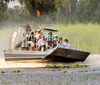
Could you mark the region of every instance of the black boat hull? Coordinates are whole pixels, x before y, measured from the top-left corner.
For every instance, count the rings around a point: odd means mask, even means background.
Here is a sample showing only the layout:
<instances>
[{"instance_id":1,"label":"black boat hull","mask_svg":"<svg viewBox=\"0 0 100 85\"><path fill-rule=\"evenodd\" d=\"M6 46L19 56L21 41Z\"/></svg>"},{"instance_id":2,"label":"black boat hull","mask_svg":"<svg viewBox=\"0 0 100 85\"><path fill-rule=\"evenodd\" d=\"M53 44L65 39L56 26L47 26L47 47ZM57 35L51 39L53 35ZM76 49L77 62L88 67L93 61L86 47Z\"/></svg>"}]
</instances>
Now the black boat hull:
<instances>
[{"instance_id":1,"label":"black boat hull","mask_svg":"<svg viewBox=\"0 0 100 85\"><path fill-rule=\"evenodd\" d=\"M90 52L78 50L72 49L58 48L56 50L51 53L51 54L44 58L46 58L47 59L59 61L82 61L87 60L85 59L89 56Z\"/></svg>"}]
</instances>

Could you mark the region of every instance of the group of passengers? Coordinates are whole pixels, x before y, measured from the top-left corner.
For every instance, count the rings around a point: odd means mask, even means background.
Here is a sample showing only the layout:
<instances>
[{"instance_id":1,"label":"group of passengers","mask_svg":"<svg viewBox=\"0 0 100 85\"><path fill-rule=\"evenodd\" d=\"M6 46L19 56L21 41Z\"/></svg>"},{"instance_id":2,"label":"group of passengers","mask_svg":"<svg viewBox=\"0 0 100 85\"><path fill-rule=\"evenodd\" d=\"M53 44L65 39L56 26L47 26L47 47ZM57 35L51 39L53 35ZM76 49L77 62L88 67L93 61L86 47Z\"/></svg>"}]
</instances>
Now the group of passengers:
<instances>
[{"instance_id":1,"label":"group of passengers","mask_svg":"<svg viewBox=\"0 0 100 85\"><path fill-rule=\"evenodd\" d=\"M70 48L70 44L69 44L67 39L64 40L64 43L62 37L58 37L56 34L54 37L51 31L47 34L49 35L44 36L43 31L45 30L40 31L42 30L38 29L35 31L33 33L29 27L26 31L27 32L23 34L24 38L24 41L22 47L24 47L24 51L25 49L28 50L33 51L37 50L44 51L48 49L53 48L57 46L61 48Z\"/></svg>"}]
</instances>

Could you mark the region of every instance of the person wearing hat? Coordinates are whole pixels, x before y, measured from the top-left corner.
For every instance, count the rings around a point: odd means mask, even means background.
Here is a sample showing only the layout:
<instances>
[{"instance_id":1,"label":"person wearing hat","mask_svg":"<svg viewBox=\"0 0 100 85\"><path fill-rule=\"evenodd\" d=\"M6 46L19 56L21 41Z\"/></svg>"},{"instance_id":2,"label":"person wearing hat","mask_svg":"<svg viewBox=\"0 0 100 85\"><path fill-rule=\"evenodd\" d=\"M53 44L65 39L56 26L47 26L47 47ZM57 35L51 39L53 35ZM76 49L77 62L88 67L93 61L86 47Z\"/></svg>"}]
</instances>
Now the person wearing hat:
<instances>
[{"instance_id":1,"label":"person wearing hat","mask_svg":"<svg viewBox=\"0 0 100 85\"><path fill-rule=\"evenodd\" d=\"M58 36L56 34L54 37L54 42L55 40L57 45L58 42Z\"/></svg>"},{"instance_id":2,"label":"person wearing hat","mask_svg":"<svg viewBox=\"0 0 100 85\"><path fill-rule=\"evenodd\" d=\"M35 36L38 40L42 34L41 30L39 29L37 29L35 33Z\"/></svg>"}]
</instances>

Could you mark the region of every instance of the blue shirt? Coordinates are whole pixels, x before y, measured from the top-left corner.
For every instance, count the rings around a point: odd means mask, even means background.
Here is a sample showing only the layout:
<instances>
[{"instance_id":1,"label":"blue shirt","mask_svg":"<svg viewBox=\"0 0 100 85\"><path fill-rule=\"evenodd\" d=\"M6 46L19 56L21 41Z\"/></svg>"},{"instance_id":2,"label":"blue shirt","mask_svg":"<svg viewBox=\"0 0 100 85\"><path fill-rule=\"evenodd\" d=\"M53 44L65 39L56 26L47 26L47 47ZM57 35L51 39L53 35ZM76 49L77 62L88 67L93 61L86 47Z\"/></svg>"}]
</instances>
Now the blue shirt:
<instances>
[{"instance_id":1,"label":"blue shirt","mask_svg":"<svg viewBox=\"0 0 100 85\"><path fill-rule=\"evenodd\" d=\"M70 48L70 44L67 44L63 43L63 48Z\"/></svg>"}]
</instances>

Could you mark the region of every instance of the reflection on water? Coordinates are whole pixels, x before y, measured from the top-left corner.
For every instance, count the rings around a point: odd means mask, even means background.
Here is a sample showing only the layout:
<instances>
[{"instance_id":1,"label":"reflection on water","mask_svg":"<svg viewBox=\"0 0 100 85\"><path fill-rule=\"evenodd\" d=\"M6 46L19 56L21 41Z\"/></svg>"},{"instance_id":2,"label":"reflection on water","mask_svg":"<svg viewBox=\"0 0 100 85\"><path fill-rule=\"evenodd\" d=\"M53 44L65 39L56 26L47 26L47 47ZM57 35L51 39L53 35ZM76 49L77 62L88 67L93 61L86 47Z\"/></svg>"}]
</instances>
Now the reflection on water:
<instances>
[{"instance_id":1,"label":"reflection on water","mask_svg":"<svg viewBox=\"0 0 100 85\"><path fill-rule=\"evenodd\" d=\"M5 61L4 58L3 50L8 49L9 45L9 42L11 34L13 30L14 29L9 28L11 29L4 29L0 30L0 63L1 61L0 66L1 68L6 67L39 67L44 66L48 64L55 64L55 62L51 62L39 60L40 61L34 60L29 60L25 61L27 60L15 61ZM91 65L100 65L100 55L91 55L83 62L76 62L79 63L83 63ZM66 64L68 64L67 62Z\"/></svg>"}]
</instances>

